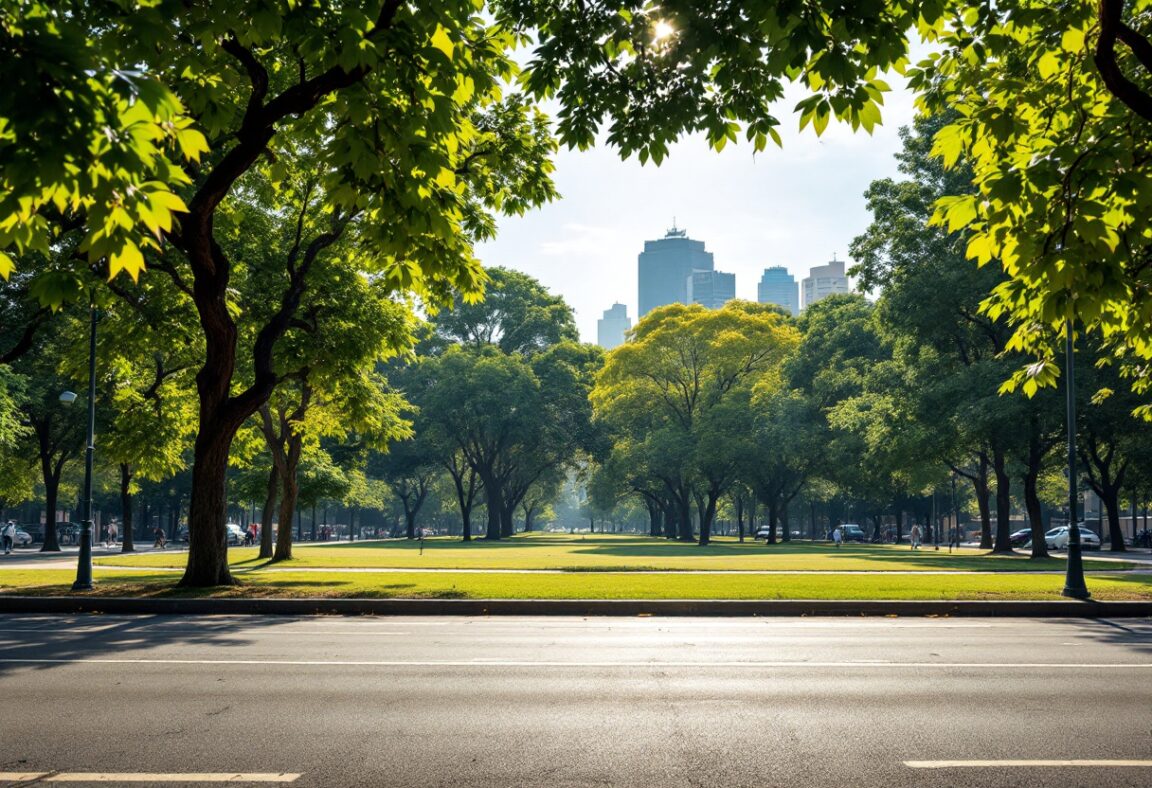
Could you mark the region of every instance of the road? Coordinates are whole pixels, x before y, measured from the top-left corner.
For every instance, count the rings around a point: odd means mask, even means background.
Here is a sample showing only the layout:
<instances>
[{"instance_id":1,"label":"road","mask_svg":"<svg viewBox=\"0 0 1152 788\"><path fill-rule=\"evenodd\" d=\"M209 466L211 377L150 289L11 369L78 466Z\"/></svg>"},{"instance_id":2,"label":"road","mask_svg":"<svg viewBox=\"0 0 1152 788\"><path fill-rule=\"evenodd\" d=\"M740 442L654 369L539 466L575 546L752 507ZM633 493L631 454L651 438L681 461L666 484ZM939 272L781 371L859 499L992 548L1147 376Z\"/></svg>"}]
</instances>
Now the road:
<instances>
[{"instance_id":1,"label":"road","mask_svg":"<svg viewBox=\"0 0 1152 788\"><path fill-rule=\"evenodd\" d=\"M303 786L853 786L1152 786L1152 621L920 619L237 618L0 616L0 783L201 785L227 780Z\"/></svg>"}]
</instances>

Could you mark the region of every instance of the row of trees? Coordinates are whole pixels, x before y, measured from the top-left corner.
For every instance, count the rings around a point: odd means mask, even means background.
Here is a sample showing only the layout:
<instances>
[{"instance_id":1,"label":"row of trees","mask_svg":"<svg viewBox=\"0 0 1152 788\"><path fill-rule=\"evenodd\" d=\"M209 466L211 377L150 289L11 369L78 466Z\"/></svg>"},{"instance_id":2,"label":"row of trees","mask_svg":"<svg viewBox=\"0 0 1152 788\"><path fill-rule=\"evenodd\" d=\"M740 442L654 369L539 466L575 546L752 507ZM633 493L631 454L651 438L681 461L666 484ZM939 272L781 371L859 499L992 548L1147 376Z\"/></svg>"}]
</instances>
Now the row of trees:
<instances>
[{"instance_id":1,"label":"row of trees","mask_svg":"<svg viewBox=\"0 0 1152 788\"><path fill-rule=\"evenodd\" d=\"M415 298L432 307L479 294L484 280L472 244L493 233L496 212L521 211L555 196L548 172L558 142L586 147L601 129L622 154L660 161L678 135L701 130L716 149L744 134L758 149L777 137L773 104L794 81L809 94L796 106L801 122L821 131L832 116L868 130L879 121L886 68L907 70L925 108L959 112L936 142L945 161L972 161L975 194L948 194L935 213L951 230L970 228L966 253L983 262L999 260L1006 276L981 314L1010 317L1010 344L1041 356L1014 378L1022 386L1052 383L1057 371L1048 350L1070 317L1093 329L1142 387L1152 349L1149 313L1149 164L1149 0L1049 3L1036 0L894 0L845 6L844 2L655 4L640 0L558 3L542 0L448 0L415 6L392 0L312 4L277 0L111 0L0 0L0 70L14 78L0 97L0 275L11 280L4 325L11 332L0 362L28 355L51 307L86 301L106 312L135 310L107 328L148 325L145 312L173 325L124 355L144 406L183 374L194 387L192 463L189 560L184 585L230 584L224 533L227 466L243 430L259 412L264 435L284 435L272 449L286 501L294 494L287 475L310 437L290 438L314 405L357 414L328 368L322 321L361 298L361 287L407 311ZM411 343L399 319L365 350L358 376L365 381L381 356L406 352ZM409 429L387 405L354 431L366 450ZM935 55L911 69L906 61L912 29L934 45ZM558 101L557 140L535 102ZM536 47L521 73L511 53L531 40ZM6 421L5 444L32 424ZM491 495L504 495L504 482L492 477ZM6 401L21 385L4 378ZM126 462L147 473L143 455Z\"/></svg>"},{"instance_id":2,"label":"row of trees","mask_svg":"<svg viewBox=\"0 0 1152 788\"><path fill-rule=\"evenodd\" d=\"M795 321L763 305L734 302L716 312L676 304L656 310L637 326L629 343L610 354L592 395L598 424L611 435L612 448L596 473L603 507L629 492L640 496L650 512L652 533L707 543L719 499L730 496L739 521L750 503L764 507L774 542L781 515L805 487L815 485L847 496L860 514L872 516L879 537L882 514L894 514L899 534L902 513L927 491L943 487L952 473L968 481L979 512L983 547L1009 553L1010 517L1014 495L1026 511L1033 534L1033 555L1044 556L1045 505L1058 501L1065 419L1062 393L1037 387L1029 397L1001 395L1001 385L1021 363L1008 320L981 312L981 304L1006 277L992 267L978 268L965 259L966 237L930 226L933 207L942 195L972 193L972 173L962 167L946 170L930 154L933 138L951 119L943 115L905 131L900 166L907 179L874 182L867 195L875 221L852 245L860 285L879 294L874 304L859 296L835 296L810 307ZM1078 356L1080 465L1086 483L1103 501L1113 549L1123 549L1120 519L1122 502L1146 499L1152 487L1152 426L1135 416L1141 401L1123 382L1119 363L1100 341L1082 338Z\"/></svg>"}]
</instances>

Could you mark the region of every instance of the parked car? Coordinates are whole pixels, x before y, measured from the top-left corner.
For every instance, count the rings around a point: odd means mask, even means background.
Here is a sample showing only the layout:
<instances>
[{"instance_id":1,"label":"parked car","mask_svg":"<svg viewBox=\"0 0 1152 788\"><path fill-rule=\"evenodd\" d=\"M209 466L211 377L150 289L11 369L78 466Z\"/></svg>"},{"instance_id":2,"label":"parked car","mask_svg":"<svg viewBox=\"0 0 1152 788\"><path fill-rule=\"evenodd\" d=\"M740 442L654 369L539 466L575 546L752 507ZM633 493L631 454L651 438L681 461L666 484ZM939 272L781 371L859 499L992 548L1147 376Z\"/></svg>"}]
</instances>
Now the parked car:
<instances>
[{"instance_id":1,"label":"parked car","mask_svg":"<svg viewBox=\"0 0 1152 788\"><path fill-rule=\"evenodd\" d=\"M1026 529L1022 529L1012 533L1010 536L1010 545L1013 547L1022 547L1030 543L1032 539L1032 531L1030 527Z\"/></svg>"},{"instance_id":2,"label":"parked car","mask_svg":"<svg viewBox=\"0 0 1152 788\"><path fill-rule=\"evenodd\" d=\"M847 542L865 543L867 539L863 530L860 525L851 523L840 525L842 541Z\"/></svg>"},{"instance_id":3,"label":"parked car","mask_svg":"<svg viewBox=\"0 0 1152 788\"><path fill-rule=\"evenodd\" d=\"M1062 526L1046 532L1045 538L1048 549L1064 550L1068 547L1069 531L1068 526ZM1098 535L1089 529L1082 526L1079 529L1081 545L1083 549L1098 549L1101 545L1101 541Z\"/></svg>"},{"instance_id":4,"label":"parked car","mask_svg":"<svg viewBox=\"0 0 1152 788\"><path fill-rule=\"evenodd\" d=\"M755 539L768 539L771 533L771 529L767 526L761 526L755 534Z\"/></svg>"},{"instance_id":5,"label":"parked car","mask_svg":"<svg viewBox=\"0 0 1152 788\"><path fill-rule=\"evenodd\" d=\"M27 546L32 544L34 538L27 531L17 527L14 538L14 546Z\"/></svg>"},{"instance_id":6,"label":"parked car","mask_svg":"<svg viewBox=\"0 0 1152 788\"><path fill-rule=\"evenodd\" d=\"M230 545L239 545L243 544L245 536L244 531L241 526L235 523L226 523L227 543Z\"/></svg>"}]
</instances>

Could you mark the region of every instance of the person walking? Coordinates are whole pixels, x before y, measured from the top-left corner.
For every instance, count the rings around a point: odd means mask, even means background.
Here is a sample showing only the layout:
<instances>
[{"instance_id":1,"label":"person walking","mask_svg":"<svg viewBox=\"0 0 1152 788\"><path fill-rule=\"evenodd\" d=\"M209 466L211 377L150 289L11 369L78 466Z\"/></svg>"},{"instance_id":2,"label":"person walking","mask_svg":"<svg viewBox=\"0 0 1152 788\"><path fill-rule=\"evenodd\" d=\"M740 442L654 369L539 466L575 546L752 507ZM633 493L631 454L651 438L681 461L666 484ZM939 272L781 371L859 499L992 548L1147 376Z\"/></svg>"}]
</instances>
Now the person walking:
<instances>
[{"instance_id":1,"label":"person walking","mask_svg":"<svg viewBox=\"0 0 1152 788\"><path fill-rule=\"evenodd\" d=\"M914 550L919 549L921 541L921 532L919 524L913 524L910 534L910 549Z\"/></svg>"},{"instance_id":2,"label":"person walking","mask_svg":"<svg viewBox=\"0 0 1152 788\"><path fill-rule=\"evenodd\" d=\"M162 549L166 547L166 537L163 528L159 525L154 529L155 541L153 547Z\"/></svg>"},{"instance_id":3,"label":"person walking","mask_svg":"<svg viewBox=\"0 0 1152 788\"><path fill-rule=\"evenodd\" d=\"M116 522L113 521L108 524L108 535L107 547L115 547L117 543L118 529Z\"/></svg>"},{"instance_id":4,"label":"person walking","mask_svg":"<svg viewBox=\"0 0 1152 788\"><path fill-rule=\"evenodd\" d=\"M0 541L2 541L3 548L6 555L11 553L13 548L16 534L16 527L14 522L10 520L0 529Z\"/></svg>"},{"instance_id":5,"label":"person walking","mask_svg":"<svg viewBox=\"0 0 1152 788\"><path fill-rule=\"evenodd\" d=\"M842 538L842 533L840 528L837 524L832 533L832 539L837 549L841 548Z\"/></svg>"}]
</instances>

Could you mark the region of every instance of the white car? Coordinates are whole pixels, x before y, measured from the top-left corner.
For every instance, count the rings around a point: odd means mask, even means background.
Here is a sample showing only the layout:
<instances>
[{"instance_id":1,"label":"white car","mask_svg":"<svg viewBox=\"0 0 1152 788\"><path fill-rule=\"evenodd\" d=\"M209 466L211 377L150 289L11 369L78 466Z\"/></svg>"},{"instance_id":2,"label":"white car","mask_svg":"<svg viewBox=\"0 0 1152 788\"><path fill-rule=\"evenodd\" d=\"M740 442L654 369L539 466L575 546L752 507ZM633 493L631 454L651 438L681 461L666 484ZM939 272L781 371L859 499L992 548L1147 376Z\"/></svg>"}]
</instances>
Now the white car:
<instances>
[{"instance_id":1,"label":"white car","mask_svg":"<svg viewBox=\"0 0 1152 788\"><path fill-rule=\"evenodd\" d=\"M31 545L33 541L33 537L25 530L17 528L13 541L15 546L26 546Z\"/></svg>"},{"instance_id":2,"label":"white car","mask_svg":"<svg viewBox=\"0 0 1152 788\"><path fill-rule=\"evenodd\" d=\"M1068 548L1069 532L1068 526L1053 529L1045 533L1045 539L1048 550L1064 550ZM1101 541L1098 535L1089 529L1082 526L1079 529L1081 545L1083 549L1098 549L1101 545Z\"/></svg>"}]
</instances>

